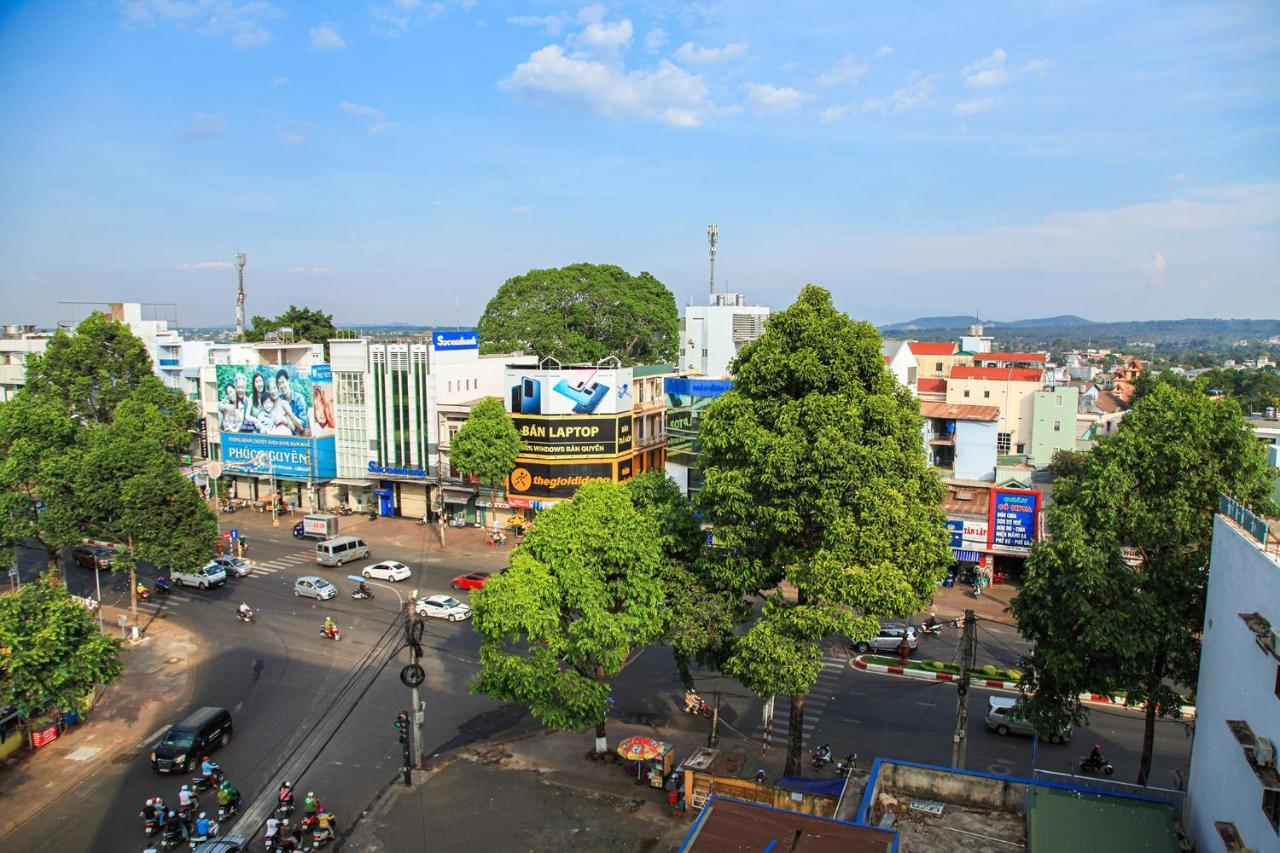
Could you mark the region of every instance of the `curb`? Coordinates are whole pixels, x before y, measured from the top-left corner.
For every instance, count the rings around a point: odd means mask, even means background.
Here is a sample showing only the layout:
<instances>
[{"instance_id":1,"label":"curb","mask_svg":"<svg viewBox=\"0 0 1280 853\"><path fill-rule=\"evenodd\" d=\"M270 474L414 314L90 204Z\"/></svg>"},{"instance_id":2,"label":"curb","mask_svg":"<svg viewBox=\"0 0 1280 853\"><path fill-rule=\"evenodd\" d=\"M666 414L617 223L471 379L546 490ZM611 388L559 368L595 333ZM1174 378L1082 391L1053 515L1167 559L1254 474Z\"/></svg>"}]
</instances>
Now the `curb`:
<instances>
[{"instance_id":1,"label":"curb","mask_svg":"<svg viewBox=\"0 0 1280 853\"><path fill-rule=\"evenodd\" d=\"M925 671L898 666L869 663L864 660L865 655L857 655L849 661L852 666L866 671L930 681L957 682L959 677L951 673ZM969 685L1015 692L1019 690L1018 683L999 679L975 678L971 677ZM1083 693L1078 696L1080 701L1091 704L1125 706L1121 698L1095 693ZM1182 705L1181 710L1181 717L1187 719L1196 719L1196 707L1191 705Z\"/></svg>"}]
</instances>

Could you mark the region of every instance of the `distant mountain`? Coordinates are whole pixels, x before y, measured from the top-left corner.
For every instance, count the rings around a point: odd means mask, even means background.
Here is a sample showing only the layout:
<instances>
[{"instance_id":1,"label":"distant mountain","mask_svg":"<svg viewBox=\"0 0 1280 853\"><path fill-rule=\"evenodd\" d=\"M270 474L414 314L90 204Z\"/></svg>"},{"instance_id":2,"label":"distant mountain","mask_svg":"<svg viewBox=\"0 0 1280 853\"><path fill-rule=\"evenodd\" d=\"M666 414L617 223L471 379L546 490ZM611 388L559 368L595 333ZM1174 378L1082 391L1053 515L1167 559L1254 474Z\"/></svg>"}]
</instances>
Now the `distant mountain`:
<instances>
[{"instance_id":1,"label":"distant mountain","mask_svg":"<svg viewBox=\"0 0 1280 853\"><path fill-rule=\"evenodd\" d=\"M902 331L966 329L975 321L971 315L949 315L917 318L913 320L885 325L880 327L882 331ZM1095 322L1075 315L1060 315L1056 317L1028 319L1012 321L981 320L983 328L1057 328L1069 326L1084 326L1091 325Z\"/></svg>"}]
</instances>

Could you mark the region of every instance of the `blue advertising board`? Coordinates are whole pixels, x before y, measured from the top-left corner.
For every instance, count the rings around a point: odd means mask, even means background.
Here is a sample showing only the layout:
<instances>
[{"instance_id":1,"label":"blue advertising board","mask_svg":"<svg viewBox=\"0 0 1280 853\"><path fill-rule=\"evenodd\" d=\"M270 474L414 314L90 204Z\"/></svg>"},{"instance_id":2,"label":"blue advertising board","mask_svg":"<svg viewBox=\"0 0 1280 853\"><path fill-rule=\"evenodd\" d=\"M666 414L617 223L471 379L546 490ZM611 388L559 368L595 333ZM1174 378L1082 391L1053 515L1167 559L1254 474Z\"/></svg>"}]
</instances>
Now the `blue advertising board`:
<instances>
[{"instance_id":1,"label":"blue advertising board","mask_svg":"<svg viewBox=\"0 0 1280 853\"><path fill-rule=\"evenodd\" d=\"M1035 540L1036 524L1039 508L1040 492L1028 490L1007 490L995 489L992 494L990 514L991 544L997 547L1030 549Z\"/></svg>"},{"instance_id":2,"label":"blue advertising board","mask_svg":"<svg viewBox=\"0 0 1280 853\"><path fill-rule=\"evenodd\" d=\"M963 539L964 521L955 519L947 519L946 524L950 537L950 547L953 549L960 549L964 547Z\"/></svg>"},{"instance_id":3,"label":"blue advertising board","mask_svg":"<svg viewBox=\"0 0 1280 853\"><path fill-rule=\"evenodd\" d=\"M704 397L712 398L720 396L730 390L733 386L733 380L681 378L669 377L663 380L664 392L669 395L674 395Z\"/></svg>"},{"instance_id":4,"label":"blue advertising board","mask_svg":"<svg viewBox=\"0 0 1280 853\"><path fill-rule=\"evenodd\" d=\"M224 464L247 463L237 471L266 475L273 472L276 478L310 481L322 481L336 476L336 462L335 439L331 436L321 438L235 433L222 433L221 438L221 460ZM270 459L264 458L258 459L259 454L267 454Z\"/></svg>"},{"instance_id":5,"label":"blue advertising board","mask_svg":"<svg viewBox=\"0 0 1280 853\"><path fill-rule=\"evenodd\" d=\"M456 330L452 331L433 331L432 336L432 342L435 349L440 350L471 350L478 349L478 333L474 330Z\"/></svg>"}]
</instances>

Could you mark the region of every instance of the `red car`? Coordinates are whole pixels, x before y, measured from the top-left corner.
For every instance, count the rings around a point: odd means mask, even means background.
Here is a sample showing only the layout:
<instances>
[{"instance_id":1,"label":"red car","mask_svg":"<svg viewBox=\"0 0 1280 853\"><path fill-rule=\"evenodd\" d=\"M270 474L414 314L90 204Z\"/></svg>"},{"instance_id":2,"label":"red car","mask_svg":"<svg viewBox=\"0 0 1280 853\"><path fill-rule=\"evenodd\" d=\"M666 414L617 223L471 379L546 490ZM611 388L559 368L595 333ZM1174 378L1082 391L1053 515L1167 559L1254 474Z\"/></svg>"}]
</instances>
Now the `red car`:
<instances>
[{"instance_id":1,"label":"red car","mask_svg":"<svg viewBox=\"0 0 1280 853\"><path fill-rule=\"evenodd\" d=\"M472 573L455 577L451 583L452 590L471 590L481 588L489 578L489 574L485 573Z\"/></svg>"}]
</instances>

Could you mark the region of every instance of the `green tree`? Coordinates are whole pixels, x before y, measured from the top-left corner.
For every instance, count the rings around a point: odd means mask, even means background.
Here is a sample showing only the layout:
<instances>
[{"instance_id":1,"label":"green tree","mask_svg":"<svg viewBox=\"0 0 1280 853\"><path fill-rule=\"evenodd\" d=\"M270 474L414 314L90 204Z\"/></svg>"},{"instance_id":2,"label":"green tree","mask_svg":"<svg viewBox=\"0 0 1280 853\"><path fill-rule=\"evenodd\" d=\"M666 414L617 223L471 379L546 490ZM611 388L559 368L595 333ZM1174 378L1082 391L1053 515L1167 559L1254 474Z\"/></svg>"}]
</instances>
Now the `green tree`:
<instances>
[{"instance_id":1,"label":"green tree","mask_svg":"<svg viewBox=\"0 0 1280 853\"><path fill-rule=\"evenodd\" d=\"M1145 705L1146 723L1138 779L1149 777L1156 716L1179 714L1178 688L1196 684L1213 520L1219 493L1227 493L1269 512L1271 480L1263 452L1233 401L1214 401L1191 389L1156 382L1125 417L1116 433L1064 470L1056 483L1047 519L1049 538L1033 546L1023 586L1012 606L1022 633L1035 646L1023 671L1022 688L1030 697L1031 714L1043 730L1088 719L1078 693L1123 691L1129 706ZM1144 560L1136 568L1122 560L1122 547L1136 548Z\"/></svg>"},{"instance_id":2,"label":"green tree","mask_svg":"<svg viewBox=\"0 0 1280 853\"><path fill-rule=\"evenodd\" d=\"M580 263L563 268L534 270L507 280L489 302L477 328L484 352L526 351L541 356L552 356L564 362L593 363L607 356L615 356L625 365L674 361L678 353L678 312L674 296L661 282L646 271L634 276L617 266Z\"/></svg>"},{"instance_id":3,"label":"green tree","mask_svg":"<svg viewBox=\"0 0 1280 853\"><path fill-rule=\"evenodd\" d=\"M497 399L487 399L474 406L466 421L450 442L449 461L453 468L467 475L476 477L495 491L504 483L512 470L522 446L522 440L510 416Z\"/></svg>"},{"instance_id":4,"label":"green tree","mask_svg":"<svg viewBox=\"0 0 1280 853\"><path fill-rule=\"evenodd\" d=\"M14 705L23 716L30 718L38 716L50 708L82 710L84 701L95 685L108 682L121 672L120 642L102 633L92 615L74 599L68 596L55 575L48 574L10 594L0 596L0 705Z\"/></svg>"},{"instance_id":5,"label":"green tree","mask_svg":"<svg viewBox=\"0 0 1280 853\"><path fill-rule=\"evenodd\" d=\"M580 488L574 499L544 512L512 554L509 569L473 593L474 625L481 637L480 670L470 689L495 699L522 703L546 727L567 731L595 725L597 753L608 751L605 726L611 682L633 658L633 653L661 637L667 624L662 581L664 562L653 523L639 514L620 485L590 482Z\"/></svg>"},{"instance_id":6,"label":"green tree","mask_svg":"<svg viewBox=\"0 0 1280 853\"><path fill-rule=\"evenodd\" d=\"M935 583L951 560L941 507L943 493L939 477L926 466L918 404L885 368L875 327L834 310L828 291L808 284L791 307L769 318L764 336L744 348L734 364L736 386L709 406L700 427L705 485L697 497L723 555L717 574L718 585L765 597L762 612L739 642L725 669L760 695L785 694L792 700L786 773L800 771L805 697L820 673L823 641L834 634L866 639L878 630L878 617L911 615L931 600ZM783 580L796 592L784 593Z\"/></svg>"},{"instance_id":7,"label":"green tree","mask_svg":"<svg viewBox=\"0 0 1280 853\"><path fill-rule=\"evenodd\" d=\"M290 305L288 310L274 318L254 316L251 321L251 326L245 330L245 341L256 342L265 340L267 334L285 328L292 329L293 340L327 344L330 339L338 336L331 314L326 314L317 309Z\"/></svg>"}]
</instances>

